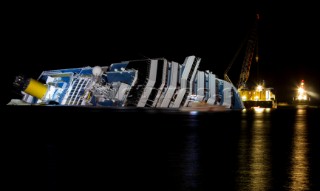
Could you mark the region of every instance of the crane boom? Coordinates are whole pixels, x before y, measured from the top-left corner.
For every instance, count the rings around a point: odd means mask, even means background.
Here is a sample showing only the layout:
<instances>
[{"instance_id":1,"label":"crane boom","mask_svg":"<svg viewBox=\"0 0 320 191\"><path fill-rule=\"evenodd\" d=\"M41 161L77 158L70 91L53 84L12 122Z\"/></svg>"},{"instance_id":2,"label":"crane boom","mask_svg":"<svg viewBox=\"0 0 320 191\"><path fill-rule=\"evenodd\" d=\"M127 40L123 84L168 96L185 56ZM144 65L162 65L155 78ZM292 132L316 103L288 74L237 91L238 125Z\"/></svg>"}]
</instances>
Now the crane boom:
<instances>
[{"instance_id":1,"label":"crane boom","mask_svg":"<svg viewBox=\"0 0 320 191\"><path fill-rule=\"evenodd\" d=\"M249 77L251 64L252 64L252 60L254 55L255 50L257 46L258 39L257 34L257 23L259 19L259 14L257 14L256 20L252 29L248 40L247 43L245 58L244 58L240 75L240 78L238 84L238 89L240 90L246 86L246 83Z\"/></svg>"},{"instance_id":2,"label":"crane boom","mask_svg":"<svg viewBox=\"0 0 320 191\"><path fill-rule=\"evenodd\" d=\"M254 88L250 87L251 88L245 87L248 80L250 72L250 68L252 64L254 55L256 60L255 61L257 65L258 61L258 34L257 36L258 30L258 26L259 14L256 14L256 19L252 28L249 32L248 38L246 40L246 46L244 58L241 68L240 77L238 83L238 91L244 104L246 108L277 108L277 104L275 95L273 92L273 88L267 87L263 84L258 84L258 86Z\"/></svg>"}]
</instances>

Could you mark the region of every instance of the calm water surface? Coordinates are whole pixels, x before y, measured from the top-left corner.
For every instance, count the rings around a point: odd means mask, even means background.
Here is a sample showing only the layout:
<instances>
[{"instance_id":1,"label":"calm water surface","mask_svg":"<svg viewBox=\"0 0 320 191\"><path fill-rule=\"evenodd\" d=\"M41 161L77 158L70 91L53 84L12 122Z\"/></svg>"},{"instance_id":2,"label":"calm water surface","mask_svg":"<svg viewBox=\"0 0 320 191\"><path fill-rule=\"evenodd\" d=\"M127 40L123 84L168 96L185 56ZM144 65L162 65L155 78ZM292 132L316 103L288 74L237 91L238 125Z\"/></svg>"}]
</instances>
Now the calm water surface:
<instances>
[{"instance_id":1,"label":"calm water surface","mask_svg":"<svg viewBox=\"0 0 320 191\"><path fill-rule=\"evenodd\" d=\"M188 191L193 190L251 190L255 191L274 190L320 190L320 109L302 108L295 108L255 111L216 112L209 113L201 112L179 112L172 110L132 109L119 110L115 109L65 108L24 108L7 109L6 115L16 116L16 120L5 118L10 125L3 128L3 147L2 152L5 178L3 182L8 184L12 190L22 189L57 190L76 190L80 189L93 190L165 190L169 191L182 190Z\"/></svg>"},{"instance_id":2,"label":"calm water surface","mask_svg":"<svg viewBox=\"0 0 320 191\"><path fill-rule=\"evenodd\" d=\"M169 142L173 146L168 148L169 158L169 190L220 190L217 188L223 188L223 190L320 190L320 170L319 166L320 162L320 139L319 110L302 108L296 109L280 109L269 111L246 111L239 113L223 113L207 114L195 113L188 118L189 122L178 127L174 131Z\"/></svg>"}]
</instances>

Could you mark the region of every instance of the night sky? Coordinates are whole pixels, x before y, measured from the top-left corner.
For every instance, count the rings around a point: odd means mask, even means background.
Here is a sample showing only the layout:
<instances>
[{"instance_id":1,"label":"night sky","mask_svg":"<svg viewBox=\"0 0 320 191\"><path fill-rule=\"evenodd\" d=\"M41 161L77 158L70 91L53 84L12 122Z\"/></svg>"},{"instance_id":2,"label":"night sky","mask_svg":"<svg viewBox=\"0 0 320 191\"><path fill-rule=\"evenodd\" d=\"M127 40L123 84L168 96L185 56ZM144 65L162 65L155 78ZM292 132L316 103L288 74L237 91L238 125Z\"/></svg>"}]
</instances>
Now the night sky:
<instances>
[{"instance_id":1,"label":"night sky","mask_svg":"<svg viewBox=\"0 0 320 191\"><path fill-rule=\"evenodd\" d=\"M96 6L100 9L86 7L86 5L58 6L47 6L27 9L22 6L11 8L5 19L5 33L4 54L6 58L2 65L7 69L4 76L6 93L1 93L5 100L12 96L11 84L16 74L23 74L31 77L37 78L43 70L100 65L108 65L114 62L137 59L163 57L183 64L185 56L194 55L202 58L200 69L213 71L219 78L223 78L223 74L251 27L255 18L256 11L260 12L260 18L258 30L259 40L258 50L260 59L259 63L253 63L248 82L253 84L259 80L265 80L266 85L274 88L279 101L291 101L294 90L300 81L304 78L307 88L318 94L320 93L319 69L317 69L319 50L319 33L316 6L311 4L292 3L288 5L281 5L273 1L252 1L238 2L225 1L220 3L212 2L208 4L193 3L181 5L166 4L162 3L144 4L119 2L118 5L112 5ZM235 85L238 81L244 53L240 53L229 74Z\"/></svg>"}]
</instances>

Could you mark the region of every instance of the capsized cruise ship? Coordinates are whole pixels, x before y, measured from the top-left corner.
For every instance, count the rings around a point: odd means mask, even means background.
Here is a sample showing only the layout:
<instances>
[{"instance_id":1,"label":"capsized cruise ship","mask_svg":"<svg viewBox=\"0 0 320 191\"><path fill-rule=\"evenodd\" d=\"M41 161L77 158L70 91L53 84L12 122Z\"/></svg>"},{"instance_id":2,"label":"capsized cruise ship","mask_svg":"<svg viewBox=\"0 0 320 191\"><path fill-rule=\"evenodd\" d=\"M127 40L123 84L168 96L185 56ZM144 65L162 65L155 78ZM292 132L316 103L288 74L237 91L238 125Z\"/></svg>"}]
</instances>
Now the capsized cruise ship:
<instances>
[{"instance_id":1,"label":"capsized cruise ship","mask_svg":"<svg viewBox=\"0 0 320 191\"><path fill-rule=\"evenodd\" d=\"M201 103L202 105L211 106L224 107L228 109L244 109L244 105L236 88L230 83L224 80L217 78L216 75L209 71L202 71L198 70L201 59L195 56L190 56L185 59L183 65L163 58L124 61L106 66L99 66L52 70L43 71L37 80L21 76L17 76L13 84L23 95L19 103L23 103L31 105L52 105L75 106L94 106L117 107L142 107L165 108L183 108L190 107L195 103ZM12 100L8 105L15 105Z\"/></svg>"}]
</instances>

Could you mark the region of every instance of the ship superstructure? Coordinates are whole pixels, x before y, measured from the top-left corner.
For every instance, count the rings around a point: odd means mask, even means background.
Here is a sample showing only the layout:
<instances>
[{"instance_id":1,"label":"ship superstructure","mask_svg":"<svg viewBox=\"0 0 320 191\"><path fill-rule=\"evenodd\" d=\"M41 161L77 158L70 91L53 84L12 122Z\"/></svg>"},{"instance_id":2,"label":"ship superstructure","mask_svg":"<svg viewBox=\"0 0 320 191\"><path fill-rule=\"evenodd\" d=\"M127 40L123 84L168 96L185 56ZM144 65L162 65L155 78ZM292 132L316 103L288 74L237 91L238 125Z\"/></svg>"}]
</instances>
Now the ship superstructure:
<instances>
[{"instance_id":1,"label":"ship superstructure","mask_svg":"<svg viewBox=\"0 0 320 191\"><path fill-rule=\"evenodd\" d=\"M265 87L262 82L262 84L257 85L256 88L252 89L244 88L238 91L246 108L253 108L257 107L264 108L277 108L277 104L274 92L274 89L270 87Z\"/></svg>"},{"instance_id":2,"label":"ship superstructure","mask_svg":"<svg viewBox=\"0 0 320 191\"><path fill-rule=\"evenodd\" d=\"M217 78L216 75L209 71L202 71L198 70L201 59L195 56L188 56L182 64L162 58L126 61L112 64L108 66L100 66L53 70L43 71L37 80L17 76L14 85L22 90L23 96L22 100L28 104L50 105L84 106L143 107L172 108L190 107L195 102L204 103L208 105L217 105L233 109L243 109L244 106L236 88L230 83L224 80Z\"/></svg>"}]
</instances>

